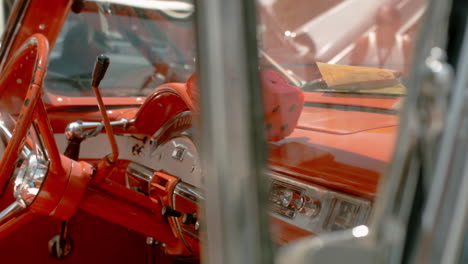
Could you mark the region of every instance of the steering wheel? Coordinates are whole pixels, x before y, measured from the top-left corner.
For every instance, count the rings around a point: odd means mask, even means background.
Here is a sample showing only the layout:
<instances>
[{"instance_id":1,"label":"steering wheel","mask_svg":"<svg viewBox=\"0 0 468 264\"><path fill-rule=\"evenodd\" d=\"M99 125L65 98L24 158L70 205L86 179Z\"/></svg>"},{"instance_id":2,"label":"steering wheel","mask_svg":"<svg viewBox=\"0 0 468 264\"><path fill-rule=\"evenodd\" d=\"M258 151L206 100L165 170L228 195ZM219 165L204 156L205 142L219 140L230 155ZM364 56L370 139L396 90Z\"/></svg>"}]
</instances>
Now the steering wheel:
<instances>
[{"instance_id":1,"label":"steering wheel","mask_svg":"<svg viewBox=\"0 0 468 264\"><path fill-rule=\"evenodd\" d=\"M15 115L19 112L13 132L0 162L0 186L4 186L8 181L13 170L14 164L18 158L18 150L23 148L25 138L31 125L35 109L41 95L42 80L45 74L45 69L47 62L47 57L49 48L47 39L42 35L37 34L28 39L19 49L7 65L0 80L0 89L2 108L3 115ZM8 89L9 87L14 86L15 78L17 89ZM0 195L4 195L2 191ZM17 104L22 101L22 104Z\"/></svg>"},{"instance_id":2,"label":"steering wheel","mask_svg":"<svg viewBox=\"0 0 468 264\"><path fill-rule=\"evenodd\" d=\"M87 186L91 173L90 165L72 161L59 154L53 135L44 104L41 99L43 82L49 50L48 38L41 34L35 34L28 39L23 44L12 57L4 69L0 81L0 125L2 136L8 138L6 147L0 162L0 204L10 204L0 212L0 237L11 231L30 216L30 212L54 216L60 219L67 219L73 214L78 205L72 202L71 196L76 194L76 190L81 196ZM85 173L76 171L85 169ZM15 198L12 203L11 195ZM9 188L12 184L14 188Z\"/></svg>"}]
</instances>

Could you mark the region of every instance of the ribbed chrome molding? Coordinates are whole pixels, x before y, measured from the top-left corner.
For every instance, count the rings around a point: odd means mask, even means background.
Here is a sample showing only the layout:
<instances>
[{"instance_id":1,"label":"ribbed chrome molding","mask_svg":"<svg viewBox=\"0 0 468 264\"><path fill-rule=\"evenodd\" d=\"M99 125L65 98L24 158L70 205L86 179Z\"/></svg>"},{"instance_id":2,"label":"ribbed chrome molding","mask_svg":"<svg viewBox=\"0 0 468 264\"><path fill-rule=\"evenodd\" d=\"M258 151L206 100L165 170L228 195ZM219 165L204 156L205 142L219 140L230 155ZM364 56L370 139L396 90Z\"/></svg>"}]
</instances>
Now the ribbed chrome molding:
<instances>
[{"instance_id":1,"label":"ribbed chrome molding","mask_svg":"<svg viewBox=\"0 0 468 264\"><path fill-rule=\"evenodd\" d=\"M289 176L275 172L270 171L266 173L271 177L270 188L270 200L272 209L270 213L272 216L297 227L318 234L350 228L366 223L368 217L372 207L370 201L353 196L337 192L318 185L307 182L301 181ZM283 187L286 189L294 191L299 204L297 209L289 208L280 204L275 203L275 189L279 186ZM348 214L344 214L342 210L346 210ZM347 219L342 218L347 215Z\"/></svg>"},{"instance_id":2,"label":"ribbed chrome molding","mask_svg":"<svg viewBox=\"0 0 468 264\"><path fill-rule=\"evenodd\" d=\"M270 195L273 195L272 185L278 185L285 186L298 191L303 198L309 201L304 201L303 206L296 211L290 211L273 203L270 196L270 202L271 210L270 215L283 221L300 228L318 234L340 229L334 226L335 222L339 216L339 210L346 205L348 210L353 210L349 228L366 223L372 207L371 201L331 190L318 185L298 180L290 176L289 171L283 168L285 174L272 171L266 172L270 178ZM201 190L182 182L176 185L173 198L173 204L175 204L175 195L178 195L197 204L204 201L205 197ZM307 206L311 206L313 202L317 202L317 214L312 214ZM192 236L197 237L193 232L182 227L182 230L191 234Z\"/></svg>"},{"instance_id":3,"label":"ribbed chrome molding","mask_svg":"<svg viewBox=\"0 0 468 264\"><path fill-rule=\"evenodd\" d=\"M287 169L279 166L271 166L267 174L270 178L269 184L270 204L271 208L270 215L285 222L305 230L318 234L325 233L346 228L350 228L366 223L372 207L372 201L354 196L338 192L324 187L320 185L299 180L294 177L307 177L307 176ZM176 207L176 195L188 200L198 205L205 201L205 196L200 189L186 183L180 182L175 186L172 198L172 205ZM299 208L293 210L275 202L274 191L277 186L295 191L301 200ZM127 168L127 173L147 182L149 186L155 171L143 165L131 162ZM336 223L343 214L340 210L351 210L349 217L349 222L337 227ZM180 225L177 220L175 222L179 231L186 233L194 237L198 237L198 234ZM127 183L127 187L132 188Z\"/></svg>"}]
</instances>

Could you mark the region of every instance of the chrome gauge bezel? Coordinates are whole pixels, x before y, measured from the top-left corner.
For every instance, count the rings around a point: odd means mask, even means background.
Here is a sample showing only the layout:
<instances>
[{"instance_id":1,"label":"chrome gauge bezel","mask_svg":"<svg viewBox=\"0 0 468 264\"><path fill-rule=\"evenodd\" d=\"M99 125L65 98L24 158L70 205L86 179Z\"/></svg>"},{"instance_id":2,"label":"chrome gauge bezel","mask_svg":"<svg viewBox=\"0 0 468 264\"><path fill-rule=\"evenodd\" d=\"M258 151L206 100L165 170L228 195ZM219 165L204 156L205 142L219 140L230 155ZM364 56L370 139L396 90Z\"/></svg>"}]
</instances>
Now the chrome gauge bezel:
<instances>
[{"instance_id":1,"label":"chrome gauge bezel","mask_svg":"<svg viewBox=\"0 0 468 264\"><path fill-rule=\"evenodd\" d=\"M34 154L30 154L28 158L24 160L15 172L16 176L14 184L14 195L17 200L25 206L30 206L38 195L45 179L47 175L49 167L49 163L47 160L41 159L38 155Z\"/></svg>"},{"instance_id":2,"label":"chrome gauge bezel","mask_svg":"<svg viewBox=\"0 0 468 264\"><path fill-rule=\"evenodd\" d=\"M15 168L12 173L13 185L13 194L17 201L22 207L26 207L30 206L38 195L47 175L49 167L48 155L41 138L34 124L31 124L28 135L29 140L25 139L21 151L15 164ZM16 124L16 122L13 117L9 114L1 112L0 115L0 139L5 148L13 136L12 132ZM26 142L30 143L28 146Z\"/></svg>"}]
</instances>

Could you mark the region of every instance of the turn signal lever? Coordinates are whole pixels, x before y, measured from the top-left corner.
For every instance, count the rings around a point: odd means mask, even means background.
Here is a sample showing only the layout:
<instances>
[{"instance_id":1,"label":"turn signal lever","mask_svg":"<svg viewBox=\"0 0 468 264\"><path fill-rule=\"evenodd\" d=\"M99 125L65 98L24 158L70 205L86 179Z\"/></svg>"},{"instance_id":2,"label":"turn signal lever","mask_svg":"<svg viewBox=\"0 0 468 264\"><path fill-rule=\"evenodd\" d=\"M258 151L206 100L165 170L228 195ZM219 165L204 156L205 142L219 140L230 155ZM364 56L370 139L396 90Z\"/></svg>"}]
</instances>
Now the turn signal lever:
<instances>
[{"instance_id":1,"label":"turn signal lever","mask_svg":"<svg viewBox=\"0 0 468 264\"><path fill-rule=\"evenodd\" d=\"M69 140L75 139L79 139L83 140L87 138L97 136L104 128L104 124L101 122L85 122L80 120L71 123L66 127L65 132L66 138ZM135 120L129 120L124 118L116 121L111 121L110 124L112 128L122 128L125 130Z\"/></svg>"},{"instance_id":2,"label":"turn signal lever","mask_svg":"<svg viewBox=\"0 0 468 264\"><path fill-rule=\"evenodd\" d=\"M100 134L104 128L104 124L101 122L86 122L78 120L67 125L65 131L65 135L68 141L68 145L64 155L72 159L77 160L79 156L80 146L81 142L87 138L94 137ZM125 130L135 121L123 118L122 119L110 122L111 128L122 128Z\"/></svg>"}]
</instances>

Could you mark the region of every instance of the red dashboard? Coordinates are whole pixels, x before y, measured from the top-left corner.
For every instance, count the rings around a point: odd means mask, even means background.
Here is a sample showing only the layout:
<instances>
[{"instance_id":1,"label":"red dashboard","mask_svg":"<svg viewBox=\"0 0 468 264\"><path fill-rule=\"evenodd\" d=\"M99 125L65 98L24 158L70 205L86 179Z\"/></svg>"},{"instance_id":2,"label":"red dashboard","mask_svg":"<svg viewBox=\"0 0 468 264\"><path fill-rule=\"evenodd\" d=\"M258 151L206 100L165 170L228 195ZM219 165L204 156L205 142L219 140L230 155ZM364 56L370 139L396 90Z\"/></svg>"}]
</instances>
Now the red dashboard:
<instances>
[{"instance_id":1,"label":"red dashboard","mask_svg":"<svg viewBox=\"0 0 468 264\"><path fill-rule=\"evenodd\" d=\"M199 88L195 71L188 63L183 65L184 74L190 71L190 78L181 80L175 72L170 77L168 65L154 64L150 76L156 76L165 70L164 83L138 96L107 97L103 99L116 143L109 143L96 98L84 96L91 91L80 91L82 96L75 96L75 89L67 96L46 88L43 79L50 60L56 59L48 46L66 46L58 34L64 26L73 1L56 1L46 4L40 1L31 1L20 26L10 19L10 31L18 33L11 40L0 80L0 153L4 153L0 166L0 248L14 248L19 242L8 245L6 241L30 228L32 221L56 223L58 218L66 227L77 215L86 219L80 230L92 230L94 215L108 223L156 241L166 256L181 256L195 263L200 258L204 228L203 205L205 198L203 166L197 127L200 121ZM292 74L286 69L272 69L269 58L263 57L259 62L264 62L259 73L263 97L264 127L268 157L267 177L272 237L277 244L284 244L305 236L347 229L368 223L380 178L391 158L399 122L397 105L404 99L404 93L375 92L314 87L309 89L294 84ZM165 16L154 17L119 7L117 14L129 15L130 20L109 20L109 28L123 28L129 39L135 36L132 30L144 35L143 40L150 38L152 31L142 31L142 24L132 24L132 18L143 14L146 20L161 22L167 20ZM158 45L152 48L155 53L169 50L171 54L194 47L179 39L183 47ZM305 67L314 84L324 84L316 64ZM108 44L118 51L130 49L128 44L114 40ZM94 3L83 10L90 12L104 12L106 7ZM310 40L303 36L287 43L306 45ZM135 53L145 50L141 42L133 40L132 45L137 46ZM194 33L184 24L181 29L173 25L166 28ZM118 157L115 161L110 154L114 147L118 149ZM139 89L144 91L151 82L151 77ZM307 58L296 54L284 59ZM128 82L128 75L115 77ZM398 79L399 73L391 72L392 78ZM363 33L361 29L354 38L359 39ZM51 17L43 21L44 11ZM277 47L263 47L266 52ZM138 63L141 73L146 69ZM93 20L96 29L101 24ZM116 89L124 94L127 89ZM105 92L115 92L110 87ZM66 233L63 226L59 230Z\"/></svg>"}]
</instances>

